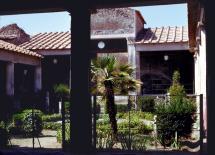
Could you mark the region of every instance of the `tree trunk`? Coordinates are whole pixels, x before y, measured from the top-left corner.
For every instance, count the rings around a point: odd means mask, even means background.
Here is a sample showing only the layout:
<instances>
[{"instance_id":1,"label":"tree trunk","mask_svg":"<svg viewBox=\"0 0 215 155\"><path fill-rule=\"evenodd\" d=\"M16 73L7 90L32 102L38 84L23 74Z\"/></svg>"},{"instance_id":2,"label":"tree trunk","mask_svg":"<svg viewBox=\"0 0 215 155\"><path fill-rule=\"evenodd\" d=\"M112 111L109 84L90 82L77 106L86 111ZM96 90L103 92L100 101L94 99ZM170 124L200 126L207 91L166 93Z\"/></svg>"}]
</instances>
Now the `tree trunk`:
<instances>
[{"instance_id":1,"label":"tree trunk","mask_svg":"<svg viewBox=\"0 0 215 155\"><path fill-rule=\"evenodd\" d=\"M106 81L105 83L106 95L105 93L106 99L107 108L108 112L111 125L112 131L115 137L116 137L117 133L117 127L116 112L117 114L116 110L114 98L114 94L113 85L111 81Z\"/></svg>"}]
</instances>

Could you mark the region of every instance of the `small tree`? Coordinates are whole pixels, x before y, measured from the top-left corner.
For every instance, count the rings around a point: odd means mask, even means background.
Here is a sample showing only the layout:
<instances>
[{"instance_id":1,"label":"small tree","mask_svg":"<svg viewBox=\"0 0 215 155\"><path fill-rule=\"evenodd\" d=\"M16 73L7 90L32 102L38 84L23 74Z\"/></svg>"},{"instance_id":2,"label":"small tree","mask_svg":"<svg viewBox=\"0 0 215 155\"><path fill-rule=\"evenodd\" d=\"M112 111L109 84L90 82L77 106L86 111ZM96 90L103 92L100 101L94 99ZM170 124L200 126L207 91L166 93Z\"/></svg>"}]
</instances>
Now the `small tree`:
<instances>
[{"instance_id":1,"label":"small tree","mask_svg":"<svg viewBox=\"0 0 215 155\"><path fill-rule=\"evenodd\" d=\"M156 106L157 120L157 124L158 136L160 141L163 146L168 146L174 142L175 133L177 132L177 134L178 138L182 137L186 137L190 135L192 131L192 126L195 120L194 113L196 110L196 106L193 100L187 98L186 95L183 85L180 84L180 73L176 70L173 75L172 81L173 81L168 91L169 95L169 100L161 102Z\"/></svg>"},{"instance_id":2,"label":"small tree","mask_svg":"<svg viewBox=\"0 0 215 155\"><path fill-rule=\"evenodd\" d=\"M116 57L112 56L109 56L105 57L101 57L93 60L91 64L92 82L95 84L92 88L92 93L97 94L101 94L105 99L109 116L111 126L113 134L116 135L117 133L116 108L114 98L115 93L116 94L127 95L129 91L135 91L137 87L139 87L141 83L140 81L136 80L132 77L134 70L129 64L124 64L117 62Z\"/></svg>"},{"instance_id":3,"label":"small tree","mask_svg":"<svg viewBox=\"0 0 215 155\"><path fill-rule=\"evenodd\" d=\"M70 91L69 87L67 85L63 84L57 84L59 85L55 85L54 88L55 93L56 93L62 98L63 97L67 97L69 95Z\"/></svg>"},{"instance_id":4,"label":"small tree","mask_svg":"<svg viewBox=\"0 0 215 155\"><path fill-rule=\"evenodd\" d=\"M65 99L68 98L70 93L70 90L68 86L64 84L59 84L54 86L54 91L58 96L59 97L61 102L63 103L67 100Z\"/></svg>"}]
</instances>

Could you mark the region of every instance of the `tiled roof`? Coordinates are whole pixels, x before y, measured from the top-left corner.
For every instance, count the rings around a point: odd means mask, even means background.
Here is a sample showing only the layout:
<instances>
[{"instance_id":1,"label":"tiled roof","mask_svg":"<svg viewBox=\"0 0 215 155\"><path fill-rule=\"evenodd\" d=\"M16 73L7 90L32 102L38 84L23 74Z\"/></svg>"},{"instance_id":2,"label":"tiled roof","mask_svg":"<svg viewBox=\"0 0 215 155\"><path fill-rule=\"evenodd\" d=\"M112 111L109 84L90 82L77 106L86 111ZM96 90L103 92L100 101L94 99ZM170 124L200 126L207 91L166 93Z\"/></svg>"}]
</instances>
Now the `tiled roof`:
<instances>
[{"instance_id":1,"label":"tiled roof","mask_svg":"<svg viewBox=\"0 0 215 155\"><path fill-rule=\"evenodd\" d=\"M156 43L171 43L184 42L188 42L188 28L184 26L180 27L175 26L177 27L172 27L150 28L145 29L139 33L136 39L136 43Z\"/></svg>"},{"instance_id":2,"label":"tiled roof","mask_svg":"<svg viewBox=\"0 0 215 155\"><path fill-rule=\"evenodd\" d=\"M11 43L10 43L0 40L0 49L2 49L14 52L23 54L31 56L33 56L41 58L43 57L41 55L36 53L37 52L33 52L29 50L23 48L19 46L15 45Z\"/></svg>"},{"instance_id":3,"label":"tiled roof","mask_svg":"<svg viewBox=\"0 0 215 155\"><path fill-rule=\"evenodd\" d=\"M187 27L162 27L160 28L147 28L140 32L137 37L136 43L142 43L146 44L157 43L169 43L184 42L188 42L188 31ZM51 32L49 33L40 33L32 37L29 42L26 42L21 45L24 48L32 50L45 49L70 49L71 47L71 39L70 32Z\"/></svg>"},{"instance_id":4,"label":"tiled roof","mask_svg":"<svg viewBox=\"0 0 215 155\"><path fill-rule=\"evenodd\" d=\"M38 49L70 49L71 47L71 39L70 32L51 32L49 33L40 33L36 35L33 36L30 40L31 41L26 42L19 46L22 46L24 48L33 50Z\"/></svg>"}]
</instances>

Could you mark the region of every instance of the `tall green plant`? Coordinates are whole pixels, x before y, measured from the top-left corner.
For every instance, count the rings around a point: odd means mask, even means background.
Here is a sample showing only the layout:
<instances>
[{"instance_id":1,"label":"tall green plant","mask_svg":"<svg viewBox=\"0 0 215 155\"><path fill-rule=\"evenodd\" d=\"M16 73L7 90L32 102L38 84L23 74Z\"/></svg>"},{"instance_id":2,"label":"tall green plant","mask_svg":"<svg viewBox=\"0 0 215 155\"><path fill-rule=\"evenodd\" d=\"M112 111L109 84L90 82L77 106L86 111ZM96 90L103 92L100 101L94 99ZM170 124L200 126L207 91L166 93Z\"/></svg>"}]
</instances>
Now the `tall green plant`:
<instances>
[{"instance_id":1,"label":"tall green plant","mask_svg":"<svg viewBox=\"0 0 215 155\"><path fill-rule=\"evenodd\" d=\"M129 91L135 91L137 87L139 87L141 83L140 81L135 80L132 76L134 69L128 64L122 64L118 62L117 63L116 57L112 56L108 56L106 57L100 57L96 59L92 60L91 66L92 80L94 84L92 88L92 93L94 94L98 94L103 96L106 102L107 108L113 133L115 136L117 133L116 108L115 106L114 95L117 94L128 94Z\"/></svg>"},{"instance_id":2,"label":"tall green plant","mask_svg":"<svg viewBox=\"0 0 215 155\"><path fill-rule=\"evenodd\" d=\"M158 136L162 145L167 146L173 143L175 134L177 131L177 135L179 139L181 137L185 137L189 136L192 131L192 126L195 121L195 119L194 114L196 110L196 106L194 101L188 98L187 97L183 85L180 84L180 73L176 70L173 75L172 82L173 80L172 84L168 90L169 97L167 101L160 102L156 107L157 118L157 122Z\"/></svg>"},{"instance_id":3,"label":"tall green plant","mask_svg":"<svg viewBox=\"0 0 215 155\"><path fill-rule=\"evenodd\" d=\"M64 96L65 97L69 95L70 91L69 87L67 85L63 84L57 84L59 85L55 85L54 88L54 92L58 94L61 98L62 97Z\"/></svg>"},{"instance_id":4,"label":"tall green plant","mask_svg":"<svg viewBox=\"0 0 215 155\"><path fill-rule=\"evenodd\" d=\"M64 105L64 104L67 98L68 99L69 98L70 90L68 86L68 85L63 84L59 84L54 86L54 91L58 96L61 101L62 101L63 105Z\"/></svg>"}]
</instances>

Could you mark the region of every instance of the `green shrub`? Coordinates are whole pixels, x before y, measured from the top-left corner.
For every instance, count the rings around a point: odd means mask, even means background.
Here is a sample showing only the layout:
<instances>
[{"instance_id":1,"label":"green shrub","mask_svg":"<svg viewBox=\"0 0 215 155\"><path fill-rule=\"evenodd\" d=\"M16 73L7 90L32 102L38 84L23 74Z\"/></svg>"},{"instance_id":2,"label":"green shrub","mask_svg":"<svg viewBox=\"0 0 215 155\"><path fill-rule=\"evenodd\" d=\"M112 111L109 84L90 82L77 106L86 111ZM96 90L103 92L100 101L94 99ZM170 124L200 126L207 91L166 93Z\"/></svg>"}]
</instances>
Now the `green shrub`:
<instances>
[{"instance_id":1,"label":"green shrub","mask_svg":"<svg viewBox=\"0 0 215 155\"><path fill-rule=\"evenodd\" d=\"M44 122L43 125L43 129L56 130L60 129L62 125L62 123L52 122Z\"/></svg>"},{"instance_id":2,"label":"green shrub","mask_svg":"<svg viewBox=\"0 0 215 155\"><path fill-rule=\"evenodd\" d=\"M117 104L116 106L117 110L117 114L119 112L127 112L128 111L128 107L127 104Z\"/></svg>"},{"instance_id":3,"label":"green shrub","mask_svg":"<svg viewBox=\"0 0 215 155\"><path fill-rule=\"evenodd\" d=\"M96 109L96 114L100 114L101 112L101 108L100 104L96 104L96 108L95 111Z\"/></svg>"},{"instance_id":4,"label":"green shrub","mask_svg":"<svg viewBox=\"0 0 215 155\"><path fill-rule=\"evenodd\" d=\"M5 130L4 123L0 122L0 148L5 148L7 146L9 137L8 134L8 132L6 128Z\"/></svg>"},{"instance_id":5,"label":"green shrub","mask_svg":"<svg viewBox=\"0 0 215 155\"><path fill-rule=\"evenodd\" d=\"M13 127L11 127L10 133L23 134L26 136L31 136L33 133L33 119L34 121L34 135L37 136L41 133L42 129L42 117L43 113L39 110L35 109L34 111L34 115L33 116L32 109L26 109L19 113L13 115Z\"/></svg>"},{"instance_id":6,"label":"green shrub","mask_svg":"<svg viewBox=\"0 0 215 155\"><path fill-rule=\"evenodd\" d=\"M52 122L61 121L62 117L61 114L53 114L49 115L43 115L42 118L43 122Z\"/></svg>"},{"instance_id":7,"label":"green shrub","mask_svg":"<svg viewBox=\"0 0 215 155\"><path fill-rule=\"evenodd\" d=\"M70 102L69 101L65 101L65 112L66 114L70 114Z\"/></svg>"},{"instance_id":8,"label":"green shrub","mask_svg":"<svg viewBox=\"0 0 215 155\"><path fill-rule=\"evenodd\" d=\"M128 112L129 111L128 106L127 104L115 104L115 106L117 113L126 112ZM108 113L107 106L107 105L108 104L104 103L104 107L105 113L106 115ZM104 102L105 101L104 98L102 101Z\"/></svg>"},{"instance_id":9,"label":"green shrub","mask_svg":"<svg viewBox=\"0 0 215 155\"><path fill-rule=\"evenodd\" d=\"M144 124L142 121L136 118L132 120L131 119L130 125L128 120L118 123L118 137L117 141L114 139L112 135L110 123L109 124L105 124L102 122L98 122L96 125L96 131L97 135L96 140L97 145L96 143L97 148L112 148L115 143L119 143L122 145L123 149L128 149L129 145L129 132L131 136L131 141L132 149L140 150L141 149L145 149L146 145L146 143L148 143L152 141L151 139L149 140L145 138L145 134L149 135L150 134L151 134L153 130L153 126ZM129 129L130 127L130 131Z\"/></svg>"},{"instance_id":10,"label":"green shrub","mask_svg":"<svg viewBox=\"0 0 215 155\"><path fill-rule=\"evenodd\" d=\"M13 117L14 126L20 129L22 128L23 122L23 117L24 119L23 113L17 113L19 114L14 114Z\"/></svg>"},{"instance_id":11,"label":"green shrub","mask_svg":"<svg viewBox=\"0 0 215 155\"><path fill-rule=\"evenodd\" d=\"M30 111L27 110L23 111L24 115L23 119L23 123L22 127L24 131L24 132L27 136L31 136L33 134L36 136L40 135L42 131L43 127L42 129L42 112L39 110L35 110L34 113L34 115L30 109ZM34 127L33 124L33 119L34 121Z\"/></svg>"},{"instance_id":12,"label":"green shrub","mask_svg":"<svg viewBox=\"0 0 215 155\"><path fill-rule=\"evenodd\" d=\"M136 119L132 121L131 120L129 125L129 121L126 121L128 120L118 123L118 132L122 134L129 134L129 128L131 129L131 133L134 134L148 134L152 132L153 130L153 126L151 125L147 125L142 122L142 121ZM102 122L97 122L96 127L97 132L102 132L104 136L105 135L110 132L108 131L111 130L110 125L111 124L106 124ZM101 133L100 134L101 136Z\"/></svg>"},{"instance_id":13,"label":"green shrub","mask_svg":"<svg viewBox=\"0 0 215 155\"><path fill-rule=\"evenodd\" d=\"M152 121L154 118L154 114L150 112L135 111L130 111L130 119L136 118L150 120ZM125 119L129 119L129 112L125 113L118 113L117 117L120 118Z\"/></svg>"},{"instance_id":14,"label":"green shrub","mask_svg":"<svg viewBox=\"0 0 215 155\"><path fill-rule=\"evenodd\" d=\"M155 110L155 104L154 97L148 96L139 96L138 95L137 100L138 109L144 112L154 112Z\"/></svg>"},{"instance_id":15,"label":"green shrub","mask_svg":"<svg viewBox=\"0 0 215 155\"><path fill-rule=\"evenodd\" d=\"M120 119L124 119L125 118L125 114L127 113L120 112L118 114L117 112L116 118Z\"/></svg>"},{"instance_id":16,"label":"green shrub","mask_svg":"<svg viewBox=\"0 0 215 155\"><path fill-rule=\"evenodd\" d=\"M168 92L169 92L170 95L168 100L166 102L165 100L161 101L160 102L156 107L157 121L157 131L160 142L163 146L169 146L173 143L175 136L175 132L177 132L178 138L191 136L190 135L192 131L193 122L194 123L195 122L195 118L194 114L196 110L196 106L194 102L186 97L186 94L184 90L184 87L179 83L180 75L178 72L175 72L173 76L173 83Z\"/></svg>"},{"instance_id":17,"label":"green shrub","mask_svg":"<svg viewBox=\"0 0 215 155\"><path fill-rule=\"evenodd\" d=\"M67 123L65 125L65 139L66 143L69 143L70 139L70 125L71 124ZM57 142L62 143L62 125L59 129L58 127L57 134Z\"/></svg>"},{"instance_id":18,"label":"green shrub","mask_svg":"<svg viewBox=\"0 0 215 155\"><path fill-rule=\"evenodd\" d=\"M57 84L59 85L54 85L54 92L60 96L58 97L68 97L70 93L70 89L69 89L68 85L64 84Z\"/></svg>"},{"instance_id":19,"label":"green shrub","mask_svg":"<svg viewBox=\"0 0 215 155\"><path fill-rule=\"evenodd\" d=\"M109 124L110 123L108 114L102 114L100 115L102 120L97 120L97 123L105 124Z\"/></svg>"},{"instance_id":20,"label":"green shrub","mask_svg":"<svg viewBox=\"0 0 215 155\"><path fill-rule=\"evenodd\" d=\"M144 119L153 121L154 119L154 114L153 114L150 112L143 112L142 115L143 120Z\"/></svg>"}]
</instances>

